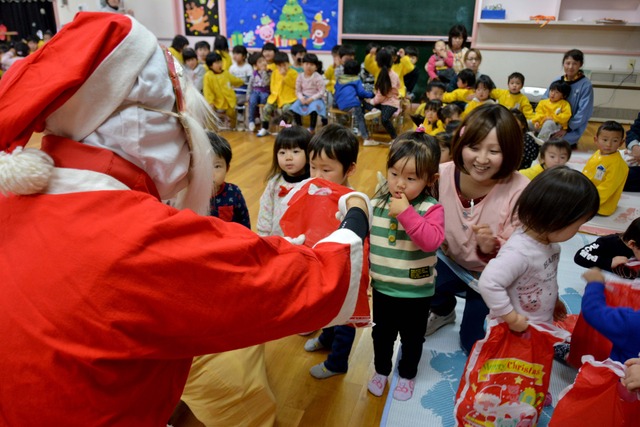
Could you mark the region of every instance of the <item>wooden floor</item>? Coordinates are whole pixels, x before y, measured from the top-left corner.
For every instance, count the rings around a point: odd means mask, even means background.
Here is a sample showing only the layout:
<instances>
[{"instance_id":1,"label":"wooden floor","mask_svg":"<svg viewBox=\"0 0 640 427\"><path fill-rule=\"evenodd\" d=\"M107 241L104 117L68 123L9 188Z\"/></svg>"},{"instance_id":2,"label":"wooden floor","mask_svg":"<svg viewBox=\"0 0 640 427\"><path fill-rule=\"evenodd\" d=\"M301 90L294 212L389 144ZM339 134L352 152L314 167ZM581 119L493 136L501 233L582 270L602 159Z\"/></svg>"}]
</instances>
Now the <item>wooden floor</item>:
<instances>
[{"instance_id":1,"label":"wooden floor","mask_svg":"<svg viewBox=\"0 0 640 427\"><path fill-rule=\"evenodd\" d=\"M267 369L272 389L277 399L277 426L286 427L309 426L348 426L352 427L377 426L380 422L387 394L377 398L367 392L366 385L373 371L371 329L358 329L350 360L349 373L324 380L316 380L307 373L310 367L325 360L327 352L307 353L302 347L309 337L293 336L266 344ZM259 207L259 199L265 186L265 177L271 162L274 136L259 138L248 132L222 132L223 136L229 140L233 150L233 160L226 180L239 186L247 202L254 229ZM361 146L356 173L350 181L354 188L371 195L376 184L376 172L385 170L386 157L388 150L387 146L367 147ZM580 149L593 149L593 136L598 124L591 124L580 143ZM175 427L195 426L200 424L187 414ZM35 134L29 145L38 147L41 137Z\"/></svg>"}]
</instances>

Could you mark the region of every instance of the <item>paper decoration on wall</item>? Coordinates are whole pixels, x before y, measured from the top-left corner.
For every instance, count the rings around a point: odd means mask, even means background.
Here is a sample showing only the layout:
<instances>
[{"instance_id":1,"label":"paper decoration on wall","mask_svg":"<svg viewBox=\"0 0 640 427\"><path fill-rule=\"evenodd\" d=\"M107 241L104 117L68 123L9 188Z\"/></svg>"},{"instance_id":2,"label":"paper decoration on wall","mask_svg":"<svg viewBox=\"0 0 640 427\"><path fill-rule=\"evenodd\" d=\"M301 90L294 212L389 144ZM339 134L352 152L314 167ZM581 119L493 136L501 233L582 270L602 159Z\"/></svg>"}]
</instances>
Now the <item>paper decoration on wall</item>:
<instances>
[{"instance_id":1,"label":"paper decoration on wall","mask_svg":"<svg viewBox=\"0 0 640 427\"><path fill-rule=\"evenodd\" d=\"M338 0L226 0L227 30L230 46L241 45L248 47L260 48L266 43L273 43L280 49L288 49L295 44L302 44L309 50L330 50L337 42L337 32Z\"/></svg>"},{"instance_id":2,"label":"paper decoration on wall","mask_svg":"<svg viewBox=\"0 0 640 427\"><path fill-rule=\"evenodd\" d=\"M186 35L195 36L212 36L219 33L219 22L218 3L214 0L183 0L184 6L184 17L185 21Z\"/></svg>"}]
</instances>

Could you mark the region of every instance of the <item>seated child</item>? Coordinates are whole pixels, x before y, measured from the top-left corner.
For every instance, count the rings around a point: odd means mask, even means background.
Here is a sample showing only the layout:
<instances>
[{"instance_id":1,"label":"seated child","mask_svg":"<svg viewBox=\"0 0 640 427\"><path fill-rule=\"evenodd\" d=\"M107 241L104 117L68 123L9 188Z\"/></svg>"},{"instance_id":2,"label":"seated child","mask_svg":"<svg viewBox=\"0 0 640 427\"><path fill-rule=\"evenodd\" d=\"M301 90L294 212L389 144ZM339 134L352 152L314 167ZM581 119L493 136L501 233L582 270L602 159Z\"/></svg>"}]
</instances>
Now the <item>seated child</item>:
<instances>
[{"instance_id":1,"label":"seated child","mask_svg":"<svg viewBox=\"0 0 640 427\"><path fill-rule=\"evenodd\" d=\"M326 119L326 107L324 102L325 84L323 77L321 76L322 70L322 63L315 54L305 54L303 58L303 73L298 74L296 82L296 87L295 91L297 99L289 110L293 112L296 124L302 126L302 116L310 115L310 124L309 131L313 133L315 131L318 115Z\"/></svg>"},{"instance_id":2,"label":"seated child","mask_svg":"<svg viewBox=\"0 0 640 427\"><path fill-rule=\"evenodd\" d=\"M206 58L206 63L209 70L205 74L203 82L203 90L205 98L216 114L223 122L223 127L233 127L236 115L236 96L232 86L241 86L244 82L223 69L223 63L222 58L217 52L210 52Z\"/></svg>"},{"instance_id":3,"label":"seated child","mask_svg":"<svg viewBox=\"0 0 640 427\"><path fill-rule=\"evenodd\" d=\"M307 53L307 49L303 45L298 43L292 46L290 51L293 63L294 64L290 67L298 73L303 73L303 58Z\"/></svg>"},{"instance_id":4,"label":"seated child","mask_svg":"<svg viewBox=\"0 0 640 427\"><path fill-rule=\"evenodd\" d=\"M334 183L349 187L349 177L355 173L359 147L358 140L351 130L337 124L329 124L321 129L310 141L307 151L310 164L310 173L312 178L321 178ZM349 355L355 338L355 328L346 324L325 328L318 337L307 340L303 347L308 353L328 348L329 353L325 361L311 367L310 374L317 379L324 379L347 372Z\"/></svg>"},{"instance_id":5,"label":"seated child","mask_svg":"<svg viewBox=\"0 0 640 427\"><path fill-rule=\"evenodd\" d=\"M393 117L399 110L400 105L399 92L401 85L400 78L392 68L392 54L385 47L376 53L376 58L377 66L380 71L376 79L374 98L369 103L377 107L377 111L373 110L365 115L365 118L379 116L383 126L393 140L397 135L393 122ZM378 145L381 143L371 139L367 145Z\"/></svg>"},{"instance_id":6,"label":"seated child","mask_svg":"<svg viewBox=\"0 0 640 427\"><path fill-rule=\"evenodd\" d=\"M334 93L334 87L336 82L335 69L342 65L339 54L340 45L335 45L331 50L333 62L327 69L324 74L324 77L326 81L326 88L329 93L332 94Z\"/></svg>"},{"instance_id":7,"label":"seated child","mask_svg":"<svg viewBox=\"0 0 640 427\"><path fill-rule=\"evenodd\" d=\"M271 71L267 69L267 60L259 53L255 53L250 56L249 61L254 68L247 87L247 95L249 99L248 126L252 133L255 129L255 122L256 114L259 110L259 105L263 105L267 103L268 98L270 94L270 87Z\"/></svg>"},{"instance_id":8,"label":"seated child","mask_svg":"<svg viewBox=\"0 0 640 427\"><path fill-rule=\"evenodd\" d=\"M225 221L238 223L250 229L251 228L249 212L244 198L238 186L225 182L226 175L229 169L232 156L231 146L225 138L221 137L214 133L209 131L207 133L213 151L214 163L213 179L214 183L213 193L210 199L210 215L217 217Z\"/></svg>"},{"instance_id":9,"label":"seated child","mask_svg":"<svg viewBox=\"0 0 640 427\"><path fill-rule=\"evenodd\" d=\"M404 77L404 81L406 88L407 98L411 100L414 95L412 92L419 78L420 73L417 67L408 73ZM404 49L404 55L408 57L411 63L415 66L418 60L418 49L412 46L409 46Z\"/></svg>"},{"instance_id":10,"label":"seated child","mask_svg":"<svg viewBox=\"0 0 640 427\"><path fill-rule=\"evenodd\" d=\"M598 149L589 159L582 171L597 188L600 196L600 208L597 214L607 216L613 214L617 207L628 174L629 168L619 151L620 146L624 140L624 128L616 121L607 121L600 126L594 139Z\"/></svg>"},{"instance_id":11,"label":"seated child","mask_svg":"<svg viewBox=\"0 0 640 427\"><path fill-rule=\"evenodd\" d=\"M428 82L425 94L422 99L427 98L417 108L414 113L411 117L412 121L418 126L420 124L424 121L424 110L426 105L426 101L434 100L438 100L442 101L444 93L446 89L444 83L438 81Z\"/></svg>"},{"instance_id":12,"label":"seated child","mask_svg":"<svg viewBox=\"0 0 640 427\"><path fill-rule=\"evenodd\" d=\"M544 99L539 102L536 108L532 121L538 133L537 137L543 141L547 140L556 132L562 129L567 129L569 120L572 114L570 105L566 99L570 94L571 88L567 83L559 80L551 83L549 90L549 99Z\"/></svg>"},{"instance_id":13,"label":"seated child","mask_svg":"<svg viewBox=\"0 0 640 427\"><path fill-rule=\"evenodd\" d=\"M260 199L260 205L257 226L257 233L261 236L268 236L273 235L284 236L280 225L280 221L286 209L282 201L297 183L309 178L308 159L306 151L312 135L307 130L299 126L286 125L277 135L273 148L272 164L267 179L266 187Z\"/></svg>"},{"instance_id":14,"label":"seated child","mask_svg":"<svg viewBox=\"0 0 640 427\"><path fill-rule=\"evenodd\" d=\"M441 132L435 135L436 140L440 147L440 163L445 163L452 160L451 155L451 146L453 135L453 133L446 132Z\"/></svg>"},{"instance_id":15,"label":"seated child","mask_svg":"<svg viewBox=\"0 0 640 427\"><path fill-rule=\"evenodd\" d=\"M425 118L422 124L424 128L425 133L432 136L445 131L445 125L442 120L441 113L442 106L442 102L438 100L427 101L425 108Z\"/></svg>"},{"instance_id":16,"label":"seated child","mask_svg":"<svg viewBox=\"0 0 640 427\"><path fill-rule=\"evenodd\" d=\"M531 180L541 173L545 170L555 166L565 165L570 159L572 150L570 144L564 140L549 140L544 143L540 149L540 162L534 165L529 168L520 170L519 172Z\"/></svg>"},{"instance_id":17,"label":"seated child","mask_svg":"<svg viewBox=\"0 0 640 427\"><path fill-rule=\"evenodd\" d=\"M363 104L363 100L373 98L373 93L365 90L363 84L358 76L360 70L360 66L356 60L349 60L344 65L344 73L339 78L335 85L335 91L334 100L340 110L352 113L355 121L355 125L358 129L364 141L368 141L369 136L364 117Z\"/></svg>"},{"instance_id":18,"label":"seated child","mask_svg":"<svg viewBox=\"0 0 640 427\"><path fill-rule=\"evenodd\" d=\"M596 267L600 269L612 272L626 278L634 279L638 277L638 271L631 271L626 265L631 259L640 260L640 216L632 222L624 233L620 234L613 234L599 237L596 241L589 244L578 250L574 257L575 263L586 268L591 268Z\"/></svg>"},{"instance_id":19,"label":"seated child","mask_svg":"<svg viewBox=\"0 0 640 427\"><path fill-rule=\"evenodd\" d=\"M276 71L277 65L275 62L275 56L279 51L275 44L270 42L266 42L263 46L261 50L262 56L267 60L267 66L268 70L272 71Z\"/></svg>"},{"instance_id":20,"label":"seated child","mask_svg":"<svg viewBox=\"0 0 640 427\"><path fill-rule=\"evenodd\" d=\"M296 89L297 73L289 67L289 59L287 54L283 52L279 52L275 54L274 59L277 69L271 74L270 89L270 94L263 109L262 128L256 136L261 137L268 135L269 123L277 108L281 109L283 114L287 112L296 100Z\"/></svg>"},{"instance_id":21,"label":"seated child","mask_svg":"<svg viewBox=\"0 0 640 427\"><path fill-rule=\"evenodd\" d=\"M519 123L523 136L523 154L519 169L528 169L538 157L540 148L537 141L532 132L528 131L529 125L526 117L521 111L515 108L509 109Z\"/></svg>"},{"instance_id":22,"label":"seated child","mask_svg":"<svg viewBox=\"0 0 640 427\"><path fill-rule=\"evenodd\" d=\"M515 72L508 76L508 89L501 89L497 88L491 91L491 97L496 100L499 104L504 106L509 109L517 109L523 113L527 120L531 120L534 115L533 109L527 97L521 93L525 80L524 75L518 72Z\"/></svg>"},{"instance_id":23,"label":"seated child","mask_svg":"<svg viewBox=\"0 0 640 427\"><path fill-rule=\"evenodd\" d=\"M462 111L458 105L454 104L448 104L443 106L441 110L441 116L445 126L452 122L461 120Z\"/></svg>"},{"instance_id":24,"label":"seated child","mask_svg":"<svg viewBox=\"0 0 640 427\"><path fill-rule=\"evenodd\" d=\"M453 70L454 55L448 48L444 40L439 40L434 43L433 55L431 55L425 66L425 70L427 71L429 77L429 81L442 81L443 83L447 83L454 77L455 73Z\"/></svg>"},{"instance_id":25,"label":"seated child","mask_svg":"<svg viewBox=\"0 0 640 427\"><path fill-rule=\"evenodd\" d=\"M451 92L443 93L442 101L447 104L457 102L465 104L472 99L476 82L476 77L474 72L469 69L464 69L457 75L457 89Z\"/></svg>"},{"instance_id":26,"label":"seated child","mask_svg":"<svg viewBox=\"0 0 640 427\"><path fill-rule=\"evenodd\" d=\"M187 75L191 79L198 90L202 93L203 89L203 84L204 76L207 70L206 70L204 65L198 62L197 53L192 49L187 47L183 49L182 53L185 64L185 71Z\"/></svg>"},{"instance_id":27,"label":"seated child","mask_svg":"<svg viewBox=\"0 0 640 427\"><path fill-rule=\"evenodd\" d=\"M361 71L360 72L360 78L362 81L365 90L369 92L374 92L375 79L375 75L366 70L364 62L360 64ZM371 42L366 45L365 49L366 55L373 54L374 57L380 47L376 42Z\"/></svg>"},{"instance_id":28,"label":"seated child","mask_svg":"<svg viewBox=\"0 0 640 427\"><path fill-rule=\"evenodd\" d=\"M468 102L461 116L463 120L471 111L479 106L486 104L492 104L496 102L490 98L490 94L493 89L495 89L495 85L489 76L485 75L481 75L476 81L475 86L474 99Z\"/></svg>"},{"instance_id":29,"label":"seated child","mask_svg":"<svg viewBox=\"0 0 640 427\"><path fill-rule=\"evenodd\" d=\"M581 313L588 324L612 342L613 346L609 357L613 360L623 363L629 359L638 357L640 350L640 311L625 307L612 307L607 305L605 294L605 280L601 271L596 268L592 268L584 273L583 277L587 282L582 301Z\"/></svg>"},{"instance_id":30,"label":"seated child","mask_svg":"<svg viewBox=\"0 0 640 427\"><path fill-rule=\"evenodd\" d=\"M248 53L246 48L240 44L233 47L232 54L233 63L230 68L229 71L232 75L240 79L244 82L243 85L236 87L235 90L237 101L237 105L241 106L245 104L247 97L247 89L249 81L253 73L253 68L247 61L247 57Z\"/></svg>"},{"instance_id":31,"label":"seated child","mask_svg":"<svg viewBox=\"0 0 640 427\"><path fill-rule=\"evenodd\" d=\"M338 51L339 61L339 65L335 67L334 71L334 75L336 80L344 73L344 65L347 61L355 59L355 52L356 54L355 47L352 45L344 44L339 47Z\"/></svg>"}]
</instances>

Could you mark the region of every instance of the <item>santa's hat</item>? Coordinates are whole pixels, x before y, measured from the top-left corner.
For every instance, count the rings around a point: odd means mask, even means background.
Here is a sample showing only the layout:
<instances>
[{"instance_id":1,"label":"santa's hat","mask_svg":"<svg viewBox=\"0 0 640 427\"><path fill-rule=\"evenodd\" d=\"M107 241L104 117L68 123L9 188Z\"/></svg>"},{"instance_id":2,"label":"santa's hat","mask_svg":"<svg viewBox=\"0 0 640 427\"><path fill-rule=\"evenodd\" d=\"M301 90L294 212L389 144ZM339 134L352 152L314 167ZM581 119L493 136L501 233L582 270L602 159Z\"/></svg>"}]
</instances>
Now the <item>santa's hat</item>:
<instances>
[{"instance_id":1,"label":"santa's hat","mask_svg":"<svg viewBox=\"0 0 640 427\"><path fill-rule=\"evenodd\" d=\"M109 149L147 172L155 182L161 195L167 198L184 186L190 166L190 147L186 144L184 131L177 118L166 116L175 112L175 97L164 55L154 35L134 19L125 15L102 13L78 13L73 22L68 24L48 43L34 53L11 67L0 82L0 190L4 193L28 194L40 192L46 185L52 164L47 155L37 150L22 150L34 131L55 135L103 148Z\"/></svg>"}]
</instances>

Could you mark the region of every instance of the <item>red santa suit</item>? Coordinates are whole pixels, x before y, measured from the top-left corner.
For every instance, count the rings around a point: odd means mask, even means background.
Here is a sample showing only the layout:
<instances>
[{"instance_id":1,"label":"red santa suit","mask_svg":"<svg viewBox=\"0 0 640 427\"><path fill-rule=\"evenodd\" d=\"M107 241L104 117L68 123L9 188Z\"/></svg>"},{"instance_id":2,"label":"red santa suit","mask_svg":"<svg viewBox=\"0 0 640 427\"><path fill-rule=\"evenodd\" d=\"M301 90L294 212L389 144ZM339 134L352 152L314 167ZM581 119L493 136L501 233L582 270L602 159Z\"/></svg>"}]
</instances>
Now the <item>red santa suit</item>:
<instances>
[{"instance_id":1,"label":"red santa suit","mask_svg":"<svg viewBox=\"0 0 640 427\"><path fill-rule=\"evenodd\" d=\"M38 72L57 69L46 65L69 59L66 54L54 61L45 53L64 46L75 36L93 40L97 32L126 42L138 24L128 16L82 12L48 44L7 74L0 87L0 192L1 247L0 260L0 361L0 425L164 426L180 396L194 356L236 349L328 325L345 323L354 311L362 269L362 240L349 229L340 229L313 248L292 245L281 238L261 238L242 226L169 206L158 199L166 191L180 189L168 180L158 185L157 171L146 172L147 160L132 159L140 152L122 154L103 148L109 141L90 145L74 134L76 117L49 123L48 114L78 102L76 95L97 81L107 84L99 66L110 56L80 49L77 56L92 56L94 62L78 73L85 76L68 84L43 85L38 100L17 101L22 88L32 84ZM43 137L42 151L20 148L35 128L62 129L69 125L71 130ZM191 171L172 179L178 181L190 178ZM112 107L118 107L123 100L114 98ZM96 109L109 110L108 101ZM127 113L113 108L114 116ZM34 158L45 161L42 168Z\"/></svg>"}]
</instances>

